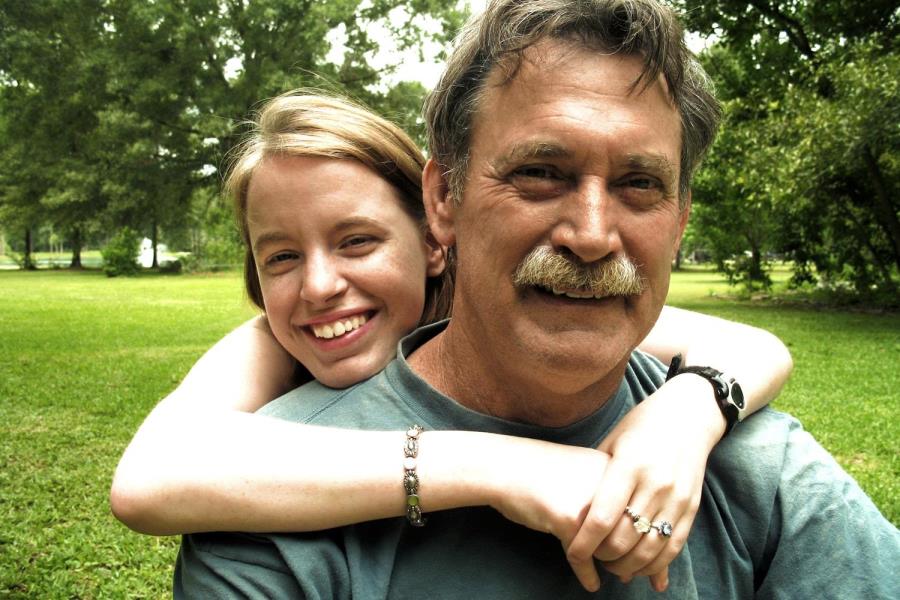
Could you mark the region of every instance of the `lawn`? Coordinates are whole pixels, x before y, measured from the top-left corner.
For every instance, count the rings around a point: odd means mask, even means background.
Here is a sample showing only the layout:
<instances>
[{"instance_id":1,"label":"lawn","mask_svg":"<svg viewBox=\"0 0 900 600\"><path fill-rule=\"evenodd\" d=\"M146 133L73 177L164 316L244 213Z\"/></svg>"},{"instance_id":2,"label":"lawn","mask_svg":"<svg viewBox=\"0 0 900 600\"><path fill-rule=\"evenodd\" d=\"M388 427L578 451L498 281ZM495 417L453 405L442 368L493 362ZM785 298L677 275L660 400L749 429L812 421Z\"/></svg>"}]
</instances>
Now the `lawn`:
<instances>
[{"instance_id":1,"label":"lawn","mask_svg":"<svg viewBox=\"0 0 900 600\"><path fill-rule=\"evenodd\" d=\"M192 363L212 342L252 313L241 293L240 279L235 273L210 276L158 276L109 279L96 272L41 271L32 273L0 271L0 596L39 598L152 598L168 596L177 538L154 538L130 533L110 515L106 498L113 468L129 437L155 402L176 384ZM900 356L900 315L821 311L723 299L729 290L719 276L706 270L676 274L671 293L672 304L767 327L790 345L796 364L794 377L775 406L794 413L861 483L892 522L900 524L900 456L897 451L900 428L896 417Z\"/></svg>"}]
</instances>

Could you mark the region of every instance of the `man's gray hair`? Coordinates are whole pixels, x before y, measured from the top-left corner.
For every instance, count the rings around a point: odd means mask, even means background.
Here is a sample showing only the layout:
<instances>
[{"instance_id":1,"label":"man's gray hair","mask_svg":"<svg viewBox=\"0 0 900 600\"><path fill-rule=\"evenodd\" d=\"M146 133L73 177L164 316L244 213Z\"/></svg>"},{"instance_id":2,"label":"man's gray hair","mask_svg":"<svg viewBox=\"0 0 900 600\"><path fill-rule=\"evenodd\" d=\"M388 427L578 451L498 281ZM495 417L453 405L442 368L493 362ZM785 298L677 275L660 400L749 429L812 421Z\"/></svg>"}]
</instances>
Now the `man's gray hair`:
<instances>
[{"instance_id":1,"label":"man's gray hair","mask_svg":"<svg viewBox=\"0 0 900 600\"><path fill-rule=\"evenodd\" d=\"M473 121L488 78L495 67L504 68L508 83L515 75L524 51L544 39L563 39L599 52L641 56L644 67L633 87L652 85L661 73L667 84L669 93L680 114L682 134L679 194L682 203L687 199L692 175L714 139L721 116L721 107L713 95L709 78L685 44L681 24L672 9L656 0L492 0L482 14L469 20L458 35L446 69L436 87L426 100L425 113L431 155L446 172L451 194L457 202L461 200L467 171Z\"/></svg>"}]
</instances>

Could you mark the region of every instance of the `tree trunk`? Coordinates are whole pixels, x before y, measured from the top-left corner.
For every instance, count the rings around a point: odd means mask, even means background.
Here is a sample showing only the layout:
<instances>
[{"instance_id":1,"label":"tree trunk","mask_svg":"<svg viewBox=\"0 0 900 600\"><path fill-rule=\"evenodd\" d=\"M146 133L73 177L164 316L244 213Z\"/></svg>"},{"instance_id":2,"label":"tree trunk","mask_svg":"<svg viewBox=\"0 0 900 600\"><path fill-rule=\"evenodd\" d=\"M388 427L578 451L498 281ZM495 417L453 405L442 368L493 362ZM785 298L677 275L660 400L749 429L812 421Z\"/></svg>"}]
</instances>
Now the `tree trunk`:
<instances>
[{"instance_id":1,"label":"tree trunk","mask_svg":"<svg viewBox=\"0 0 900 600\"><path fill-rule=\"evenodd\" d=\"M854 237L860 246L866 248L869 252L868 260L876 269L880 273L882 280L886 285L893 286L889 265L881 260L879 251L872 243L870 234L871 228L863 223L854 213L851 209L846 212L849 219L854 225L853 229ZM860 289L858 283L856 288Z\"/></svg>"},{"instance_id":2,"label":"tree trunk","mask_svg":"<svg viewBox=\"0 0 900 600\"><path fill-rule=\"evenodd\" d=\"M28 226L25 233L25 245L23 261L23 269L28 270L36 270L37 268L32 258L33 250L32 230Z\"/></svg>"},{"instance_id":3,"label":"tree trunk","mask_svg":"<svg viewBox=\"0 0 900 600\"><path fill-rule=\"evenodd\" d=\"M157 252L158 236L158 226L156 221L154 218L152 225L152 243L153 255L151 268L156 269L158 268L158 256Z\"/></svg>"},{"instance_id":4,"label":"tree trunk","mask_svg":"<svg viewBox=\"0 0 900 600\"><path fill-rule=\"evenodd\" d=\"M889 193L878 163L869 146L865 144L862 149L862 156L875 190L874 199L874 208L878 223L886 234L893 250L895 264L900 270L900 221L891 201Z\"/></svg>"},{"instance_id":5,"label":"tree trunk","mask_svg":"<svg viewBox=\"0 0 900 600\"><path fill-rule=\"evenodd\" d=\"M71 238L72 250L72 259L69 268L72 269L82 269L81 252L83 243L81 229L78 227L74 227Z\"/></svg>"},{"instance_id":6,"label":"tree trunk","mask_svg":"<svg viewBox=\"0 0 900 600\"><path fill-rule=\"evenodd\" d=\"M674 271L680 271L682 267L682 250L680 245L676 253L674 267Z\"/></svg>"}]
</instances>

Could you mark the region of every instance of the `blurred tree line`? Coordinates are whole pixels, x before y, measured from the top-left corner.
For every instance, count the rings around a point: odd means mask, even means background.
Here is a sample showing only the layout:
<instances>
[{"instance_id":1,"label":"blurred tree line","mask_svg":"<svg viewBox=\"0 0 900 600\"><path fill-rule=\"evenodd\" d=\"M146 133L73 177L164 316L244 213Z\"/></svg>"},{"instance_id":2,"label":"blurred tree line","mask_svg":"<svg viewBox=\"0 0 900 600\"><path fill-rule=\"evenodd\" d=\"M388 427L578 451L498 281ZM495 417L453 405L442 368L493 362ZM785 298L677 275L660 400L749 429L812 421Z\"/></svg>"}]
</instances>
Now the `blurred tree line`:
<instances>
[{"instance_id":1,"label":"blurred tree line","mask_svg":"<svg viewBox=\"0 0 900 600\"><path fill-rule=\"evenodd\" d=\"M125 224L153 239L221 261L237 248L230 216L218 193L222 163L242 131L241 124L260 101L293 87L317 86L346 92L400 123L421 141L420 103L425 91L419 83L402 83L390 88L381 83L392 67L377 70L368 65L379 46L371 34L373 23L383 23L401 48L419 48L426 38L445 43L462 22L454 1L429 0L0 0L0 220L9 240L26 249L35 230L49 227L67 240L77 267L80 247L103 240ZM793 283L846 287L860 294L896 297L900 255L899 189L900 61L895 49L900 12L891 0L671 0L686 16L688 29L708 37L711 46L701 55L727 111L724 128L695 182L693 215L684 251L711 258L734 281L752 289L768 287L770 259L780 257L794 266ZM338 65L328 61L329 34L340 33L347 51ZM431 16L440 26L433 32L420 19L388 18L399 14Z\"/></svg>"},{"instance_id":2,"label":"blurred tree line","mask_svg":"<svg viewBox=\"0 0 900 600\"><path fill-rule=\"evenodd\" d=\"M397 121L421 140L420 104L425 91L419 83L381 84L399 64L403 50L420 48L425 39L444 44L464 18L451 1L423 0L0 0L0 223L8 243L20 249L24 266L33 267L32 249L37 231L51 231L63 237L72 251L71 266L79 267L84 245L98 246L126 225L152 240L155 248L158 239L211 261L239 263L237 239L228 208L218 194L222 165L244 129L243 124L261 101L293 88L309 86L346 93ZM379 37L392 39L397 52L387 57L389 65L378 70L368 64L379 51ZM337 63L328 61L331 38L346 49Z\"/></svg>"}]
</instances>

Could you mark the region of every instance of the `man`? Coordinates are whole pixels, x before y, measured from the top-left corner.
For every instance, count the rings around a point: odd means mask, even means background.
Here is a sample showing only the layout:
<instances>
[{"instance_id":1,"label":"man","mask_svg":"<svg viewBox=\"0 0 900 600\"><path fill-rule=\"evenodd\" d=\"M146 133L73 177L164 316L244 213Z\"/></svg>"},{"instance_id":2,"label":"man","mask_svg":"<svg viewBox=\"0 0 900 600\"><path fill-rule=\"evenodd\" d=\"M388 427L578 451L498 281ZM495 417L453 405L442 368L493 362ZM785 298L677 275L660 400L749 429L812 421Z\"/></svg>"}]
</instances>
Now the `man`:
<instances>
[{"instance_id":1,"label":"man","mask_svg":"<svg viewBox=\"0 0 900 600\"><path fill-rule=\"evenodd\" d=\"M416 331L402 342L400 356L380 375L347 391L306 386L302 402L289 394L266 408L269 414L314 424L386 429L421 423L428 429L470 429L530 437L571 445L572 457L530 463L537 474L553 477L582 448L593 448L627 410L661 384L666 374L659 363L633 350L650 329L666 299L671 261L688 220L690 176L713 137L719 113L700 69L690 60L671 12L654 1L505 0L491 4L480 20L468 25L426 110L433 155L423 178L430 224L438 241L456 250L458 264L452 321ZM891 597L900 587L895 571L900 554L898 536L851 479L788 417L766 410L741 425L711 454L701 504L688 542L669 570L668 596L681 598L808 597ZM557 542L530 519L528 508L496 502L486 507L435 512L425 528L411 528L400 518L309 534L260 536L228 534L186 536L179 562L175 595L340 598L576 598L590 595L572 575ZM599 595L616 598L659 597L643 577L626 584L607 576ZM643 525L646 541L667 535L670 524L634 509L624 521ZM556 477L551 486L562 497L581 483L572 478ZM492 498L516 486L500 474ZM409 454L416 454L418 431L409 432ZM418 498L414 484L408 491L415 507Z\"/></svg>"}]
</instances>

